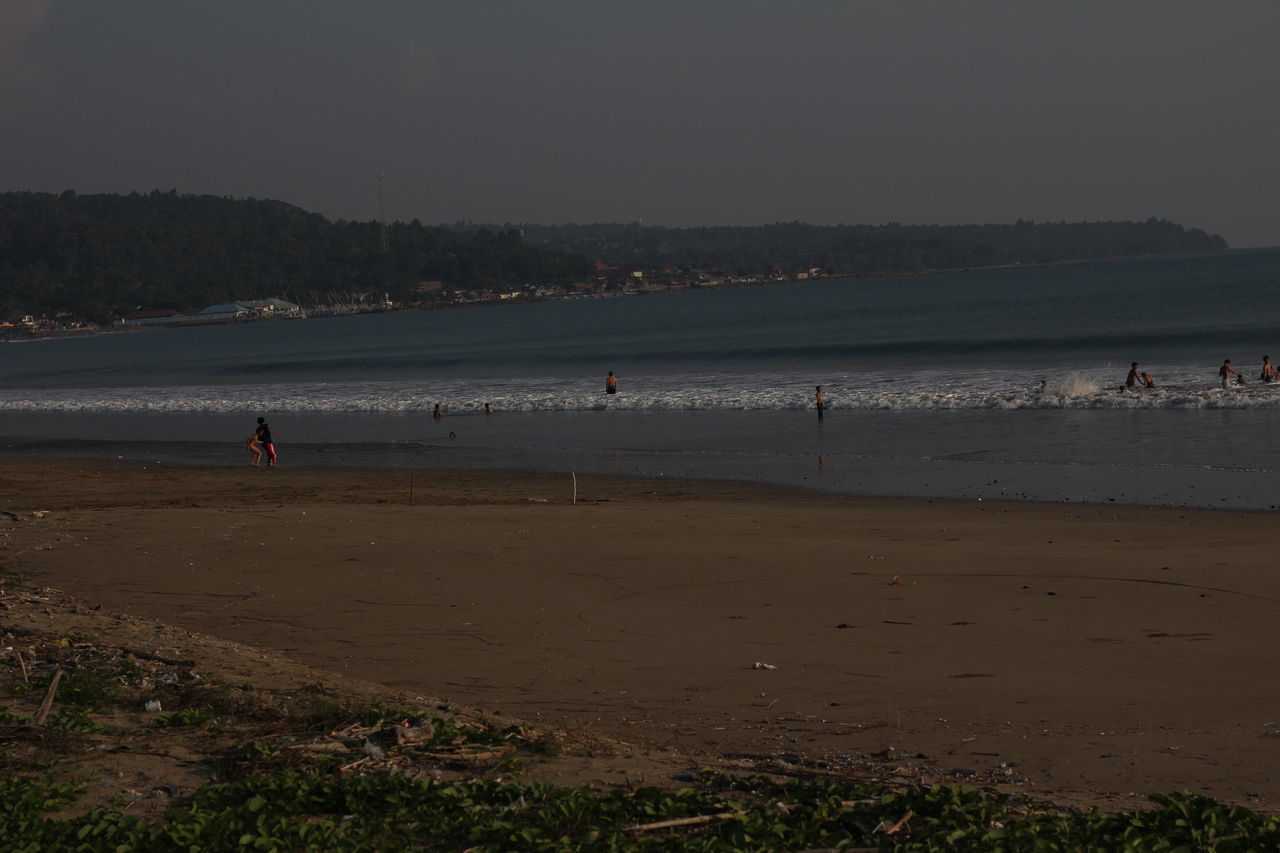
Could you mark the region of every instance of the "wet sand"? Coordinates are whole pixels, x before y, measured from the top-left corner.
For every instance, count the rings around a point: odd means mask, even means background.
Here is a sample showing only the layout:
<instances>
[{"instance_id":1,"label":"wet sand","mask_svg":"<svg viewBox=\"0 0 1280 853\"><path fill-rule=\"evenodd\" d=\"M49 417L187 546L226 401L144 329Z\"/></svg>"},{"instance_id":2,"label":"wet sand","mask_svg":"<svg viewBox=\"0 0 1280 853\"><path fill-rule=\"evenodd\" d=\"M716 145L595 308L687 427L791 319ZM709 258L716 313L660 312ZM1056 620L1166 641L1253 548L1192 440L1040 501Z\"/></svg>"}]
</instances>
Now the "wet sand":
<instances>
[{"instance_id":1,"label":"wet sand","mask_svg":"<svg viewBox=\"0 0 1280 853\"><path fill-rule=\"evenodd\" d=\"M569 477L513 472L180 468L132 463L5 460L0 478L0 551L7 571L116 611L286 653L314 666L535 721L589 725L623 739L708 756L769 755L786 762L836 768L871 754L905 769L926 762L954 780L1002 780L1042 795L1127 795L1186 789L1269 811L1280 806L1280 712L1275 681L1280 587L1275 571L1274 514L1086 505L845 497L721 482L579 477L576 506Z\"/></svg>"}]
</instances>

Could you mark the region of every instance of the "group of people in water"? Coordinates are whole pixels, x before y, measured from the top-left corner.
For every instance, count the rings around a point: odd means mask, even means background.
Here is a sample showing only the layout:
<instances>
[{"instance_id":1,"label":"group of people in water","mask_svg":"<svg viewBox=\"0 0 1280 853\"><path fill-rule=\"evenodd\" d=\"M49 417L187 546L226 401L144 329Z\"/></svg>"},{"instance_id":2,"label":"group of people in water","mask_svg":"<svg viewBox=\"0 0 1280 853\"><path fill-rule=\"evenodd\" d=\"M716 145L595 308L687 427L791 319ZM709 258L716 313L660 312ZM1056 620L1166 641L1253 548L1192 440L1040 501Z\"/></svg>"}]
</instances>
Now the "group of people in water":
<instances>
[{"instance_id":1,"label":"group of people in water","mask_svg":"<svg viewBox=\"0 0 1280 853\"><path fill-rule=\"evenodd\" d=\"M608 371L604 388L606 394L616 394L618 391L618 378L613 371ZM439 420L446 416L441 403L436 403L434 407L433 418ZM491 404L487 402L484 405L484 411L486 415L493 413L493 409Z\"/></svg>"},{"instance_id":2,"label":"group of people in water","mask_svg":"<svg viewBox=\"0 0 1280 853\"><path fill-rule=\"evenodd\" d=\"M277 455L273 438L274 432L263 417L259 417L257 430L246 441L246 448L251 454L251 467L261 467L261 461L265 453L268 467L277 467ZM1146 371L1140 370L1138 362L1133 361L1121 391L1139 388L1156 388L1155 378ZM1223 389L1233 384L1242 385L1246 382L1243 374L1233 368L1230 359L1225 359L1219 370ZM1259 380L1265 383L1275 382L1280 376L1268 356L1264 356ZM818 385L815 391L815 407L819 421L823 420L826 403L823 387ZM611 395L618 393L618 377L610 370L605 380L604 392ZM446 417L441 404L436 403L432 417L437 420ZM493 410L490 403L484 403L484 414L492 414ZM1041 382L1040 392L1048 391L1047 380Z\"/></svg>"},{"instance_id":3,"label":"group of people in water","mask_svg":"<svg viewBox=\"0 0 1280 853\"><path fill-rule=\"evenodd\" d=\"M1154 379L1148 372L1140 371L1138 362L1133 361L1121 391L1137 388L1155 388L1156 384ZM1244 374L1234 368L1230 359L1225 359L1219 370L1222 388L1226 389L1233 384L1238 385L1247 384ZM1262 383L1276 382L1278 374L1270 359L1269 355L1264 355L1261 371L1259 378Z\"/></svg>"}]
</instances>

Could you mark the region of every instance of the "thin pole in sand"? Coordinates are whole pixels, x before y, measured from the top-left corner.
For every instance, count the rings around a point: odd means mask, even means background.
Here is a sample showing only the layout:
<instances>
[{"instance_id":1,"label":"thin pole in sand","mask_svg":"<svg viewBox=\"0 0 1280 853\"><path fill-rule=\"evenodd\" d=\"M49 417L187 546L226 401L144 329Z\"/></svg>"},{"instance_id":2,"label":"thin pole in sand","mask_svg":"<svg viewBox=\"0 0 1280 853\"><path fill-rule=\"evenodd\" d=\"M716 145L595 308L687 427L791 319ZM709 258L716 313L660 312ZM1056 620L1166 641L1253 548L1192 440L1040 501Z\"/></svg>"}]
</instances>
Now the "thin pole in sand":
<instances>
[{"instance_id":1,"label":"thin pole in sand","mask_svg":"<svg viewBox=\"0 0 1280 853\"><path fill-rule=\"evenodd\" d=\"M414 502L414 470L410 468L409 489L409 505L412 506Z\"/></svg>"},{"instance_id":2,"label":"thin pole in sand","mask_svg":"<svg viewBox=\"0 0 1280 853\"><path fill-rule=\"evenodd\" d=\"M576 505L577 491L576 472L571 472L572 482L572 505Z\"/></svg>"}]
</instances>

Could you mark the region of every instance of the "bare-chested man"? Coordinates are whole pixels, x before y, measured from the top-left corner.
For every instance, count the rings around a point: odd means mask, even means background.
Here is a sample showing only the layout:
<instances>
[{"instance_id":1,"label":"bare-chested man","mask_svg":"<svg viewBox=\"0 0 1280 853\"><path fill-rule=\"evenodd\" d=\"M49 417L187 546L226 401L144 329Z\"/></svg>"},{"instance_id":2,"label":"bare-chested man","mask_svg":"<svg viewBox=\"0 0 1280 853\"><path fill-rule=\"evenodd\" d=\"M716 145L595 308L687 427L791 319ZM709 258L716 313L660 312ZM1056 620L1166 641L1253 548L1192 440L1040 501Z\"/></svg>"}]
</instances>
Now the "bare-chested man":
<instances>
[{"instance_id":1,"label":"bare-chested man","mask_svg":"<svg viewBox=\"0 0 1280 853\"><path fill-rule=\"evenodd\" d=\"M1223 389L1229 388L1231 376L1242 377L1241 373L1232 367L1230 359L1226 359L1221 367L1219 371L1222 383Z\"/></svg>"}]
</instances>

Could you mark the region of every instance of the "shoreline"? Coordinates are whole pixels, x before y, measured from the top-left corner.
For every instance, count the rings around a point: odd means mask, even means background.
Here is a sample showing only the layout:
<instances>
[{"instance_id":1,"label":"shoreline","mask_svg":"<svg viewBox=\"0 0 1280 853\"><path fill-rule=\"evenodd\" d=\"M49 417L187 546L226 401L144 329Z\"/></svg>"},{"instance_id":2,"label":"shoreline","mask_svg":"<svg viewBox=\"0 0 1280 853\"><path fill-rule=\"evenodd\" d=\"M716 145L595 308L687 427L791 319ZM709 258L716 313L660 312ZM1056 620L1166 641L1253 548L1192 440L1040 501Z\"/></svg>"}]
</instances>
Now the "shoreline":
<instances>
[{"instance_id":1,"label":"shoreline","mask_svg":"<svg viewBox=\"0 0 1280 853\"><path fill-rule=\"evenodd\" d=\"M954 781L994 781L1037 796L1131 806L1148 792L1188 789L1264 811L1280 809L1273 688L1257 677L1279 663L1269 635L1280 599L1269 535L1253 512L846 496L732 482L580 476L577 506L567 477L506 471L423 471L391 480L385 470L184 468L88 460L18 461L3 471L5 570L130 617L158 619L190 631L284 654L300 663L546 725L588 726L620 740L722 761L762 754L791 765L836 768L869 760Z\"/></svg>"},{"instance_id":2,"label":"shoreline","mask_svg":"<svg viewBox=\"0 0 1280 853\"><path fill-rule=\"evenodd\" d=\"M686 480L765 489L795 490L832 497L973 501L1010 501L1033 504L1230 510L1265 512L1280 509L1276 493L1280 473L1264 468L1154 464L1094 464L963 458L857 455L829 450L796 448L786 453L763 454L746 450L703 450L688 452L643 448L506 446L507 435L491 446L468 441L469 433L459 439L411 440L400 438L386 442L292 441L281 446L283 470L325 472L375 470L390 478L410 476L410 472L474 472L517 471L533 476L568 478L572 473L588 477L678 481ZM204 440L146 442L133 440L51 438L42 440L9 438L0 447L0 459L116 463L233 471L248 466L240 443ZM239 428L242 417L223 415L215 419L169 414L168 432L181 432L193 424L218 424L225 434ZM528 415L519 412L506 429L516 435ZM462 429L466 417L447 424ZM135 423L122 415L121 425ZM647 425L638 418L637 430Z\"/></svg>"}]
</instances>

